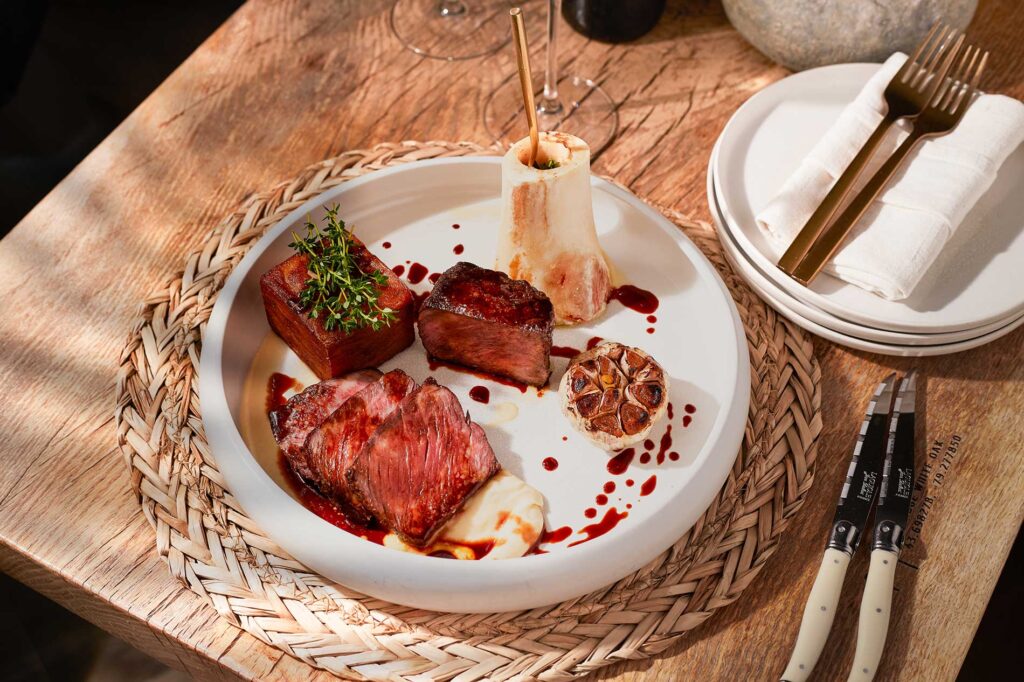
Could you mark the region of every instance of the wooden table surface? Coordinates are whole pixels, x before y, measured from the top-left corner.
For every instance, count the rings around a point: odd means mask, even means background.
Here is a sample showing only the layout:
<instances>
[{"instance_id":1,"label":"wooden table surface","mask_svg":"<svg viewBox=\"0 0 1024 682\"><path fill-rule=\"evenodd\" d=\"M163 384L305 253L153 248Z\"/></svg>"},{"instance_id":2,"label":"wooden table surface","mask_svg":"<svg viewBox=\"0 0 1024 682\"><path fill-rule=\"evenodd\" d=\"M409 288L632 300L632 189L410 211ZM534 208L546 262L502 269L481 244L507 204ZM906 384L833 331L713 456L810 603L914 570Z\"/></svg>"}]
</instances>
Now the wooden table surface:
<instances>
[{"instance_id":1,"label":"wooden table surface","mask_svg":"<svg viewBox=\"0 0 1024 682\"><path fill-rule=\"evenodd\" d=\"M456 63L422 59L403 49L388 30L387 2L288 1L253 0L239 10L28 215L0 246L0 569L168 664L203 678L328 678L224 622L196 596L173 581L155 553L153 532L136 505L115 439L112 398L116 361L138 303L174 269L205 232L251 191L267 188L316 160L383 141L442 139L489 143L480 116L487 93L514 67L510 48L485 58ZM821 552L866 396L882 375L916 365L927 376L918 465L928 464L917 532L899 568L890 643L879 679L949 680L958 672L1024 514L1022 329L985 347L949 357L910 361L850 351L816 338L823 374L823 430L816 485L766 569L743 595L661 658L619 664L596 674L596 679L776 679L785 665ZM730 114L750 95L788 73L753 50L728 24L717 2L673 2L656 30L635 44L609 47L564 30L563 62L580 74L597 75L620 107L621 133L594 165L594 171L612 176L642 196L707 220L704 175L711 147ZM981 2L970 36L994 52L985 88L1024 97L1024 15L1013 0ZM853 562L839 618L815 680L844 678L852 658L856 616L868 553L861 551ZM533 1L528 23L540 64L543 6Z\"/></svg>"}]
</instances>

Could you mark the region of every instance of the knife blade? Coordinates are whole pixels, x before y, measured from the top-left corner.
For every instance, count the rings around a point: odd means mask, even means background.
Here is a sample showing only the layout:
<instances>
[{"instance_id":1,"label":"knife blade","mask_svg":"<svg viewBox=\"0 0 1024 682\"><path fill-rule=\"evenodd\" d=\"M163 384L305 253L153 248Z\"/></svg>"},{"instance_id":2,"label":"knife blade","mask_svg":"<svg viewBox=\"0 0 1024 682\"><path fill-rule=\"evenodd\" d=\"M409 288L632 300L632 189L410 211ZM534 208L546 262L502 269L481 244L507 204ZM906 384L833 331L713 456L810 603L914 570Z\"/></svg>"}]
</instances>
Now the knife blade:
<instances>
[{"instance_id":1,"label":"knife blade","mask_svg":"<svg viewBox=\"0 0 1024 682\"><path fill-rule=\"evenodd\" d=\"M895 393L896 376L894 372L878 385L869 404L859 432L831 528L823 560L809 596L792 656L781 678L782 682L803 682L809 676L823 649L830 630L850 559L858 547L881 480L888 433L887 427Z\"/></svg>"},{"instance_id":2,"label":"knife blade","mask_svg":"<svg viewBox=\"0 0 1024 682\"><path fill-rule=\"evenodd\" d=\"M914 442L916 390L916 374L912 373L900 383L889 428L882 481L875 513L875 524L870 565L860 609L857 643L849 681L868 682L874 678L883 651L890 619L895 570L903 542L904 532L910 511L914 474Z\"/></svg>"}]
</instances>

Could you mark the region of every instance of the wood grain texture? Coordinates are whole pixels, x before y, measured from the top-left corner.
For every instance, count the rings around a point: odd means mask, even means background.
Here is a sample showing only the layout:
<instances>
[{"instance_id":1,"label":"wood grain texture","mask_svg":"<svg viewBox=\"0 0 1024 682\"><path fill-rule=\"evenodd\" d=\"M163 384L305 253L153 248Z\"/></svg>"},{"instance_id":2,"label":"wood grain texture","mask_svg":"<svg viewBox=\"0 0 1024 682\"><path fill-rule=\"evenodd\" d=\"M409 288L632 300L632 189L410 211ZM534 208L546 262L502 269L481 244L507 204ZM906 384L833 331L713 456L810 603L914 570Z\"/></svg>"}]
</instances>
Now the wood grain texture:
<instances>
[{"instance_id":1,"label":"wood grain texture","mask_svg":"<svg viewBox=\"0 0 1024 682\"><path fill-rule=\"evenodd\" d=\"M514 69L512 50L458 64L424 60L402 49L387 29L387 2L252 1L237 12L22 221L0 246L0 568L160 659L201 678L330 679L225 623L171 578L154 553L152 535L133 498L115 442L111 400L117 356L137 304L221 216L252 191L264 189L315 160L380 141L408 139L462 139L488 144L480 117L486 94ZM926 377L919 440L940 445L917 456L934 467L924 479L918 511L927 519L897 572L890 644L878 679L943 680L955 677L1022 519L1024 366L1021 360L1023 329L985 347L949 357L910 361L856 352L816 339L824 376L822 440L815 488L767 568L738 602L724 609L679 646L654 661L631 661L601 672L594 679L770 679L782 671L795 637L866 397L880 376L916 365ZM609 47L565 31L562 63L598 78L620 106L621 133L593 166L644 196L706 221L704 174L711 147L727 118L748 96L787 73L758 54L729 27L717 2L674 2L656 30L634 45ZM1024 15L1013 0L982 2L968 34L996 53L985 88L1024 97ZM859 599L867 566L867 552L854 558L832 635L813 680L841 679L852 661ZM541 3L527 3L536 61L543 47Z\"/></svg>"}]
</instances>

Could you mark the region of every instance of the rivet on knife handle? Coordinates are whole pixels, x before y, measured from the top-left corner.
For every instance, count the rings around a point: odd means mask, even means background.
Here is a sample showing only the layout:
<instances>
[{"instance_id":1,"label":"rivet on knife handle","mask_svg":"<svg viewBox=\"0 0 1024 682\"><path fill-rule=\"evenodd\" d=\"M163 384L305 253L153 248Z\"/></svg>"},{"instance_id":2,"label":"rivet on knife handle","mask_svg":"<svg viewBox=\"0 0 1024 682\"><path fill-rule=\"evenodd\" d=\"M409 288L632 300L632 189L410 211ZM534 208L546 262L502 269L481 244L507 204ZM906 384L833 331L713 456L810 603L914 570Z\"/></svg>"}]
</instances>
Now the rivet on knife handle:
<instances>
[{"instance_id":1,"label":"rivet on knife handle","mask_svg":"<svg viewBox=\"0 0 1024 682\"><path fill-rule=\"evenodd\" d=\"M793 653L781 679L786 682L802 682L808 678L825 646L832 624L850 558L847 553L829 547L826 551L805 608Z\"/></svg>"}]
</instances>

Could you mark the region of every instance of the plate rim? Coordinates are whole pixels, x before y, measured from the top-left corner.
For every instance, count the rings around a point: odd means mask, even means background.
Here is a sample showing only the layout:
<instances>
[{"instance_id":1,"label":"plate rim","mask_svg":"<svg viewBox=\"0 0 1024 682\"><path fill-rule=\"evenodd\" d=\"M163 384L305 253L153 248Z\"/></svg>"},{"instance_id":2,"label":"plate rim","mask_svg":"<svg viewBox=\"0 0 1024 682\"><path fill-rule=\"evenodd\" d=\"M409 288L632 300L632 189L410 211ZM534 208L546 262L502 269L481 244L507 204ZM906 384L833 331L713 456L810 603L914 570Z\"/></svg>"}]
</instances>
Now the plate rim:
<instances>
[{"instance_id":1,"label":"plate rim","mask_svg":"<svg viewBox=\"0 0 1024 682\"><path fill-rule=\"evenodd\" d=\"M856 325L870 327L884 331L894 331L913 334L943 334L989 327L1024 313L1024 300L1009 308L1002 315L992 314L967 326L957 323L948 324L914 325L895 320L882 321L859 310L841 305L810 287L800 285L780 273L773 272L775 265L747 239L744 232L727 226L735 242L745 256L758 266L775 285L794 299L827 312L835 317ZM716 146L722 145L730 131L734 133L742 124L741 115L782 88L798 85L801 80L821 79L824 71L847 71L866 81L882 64L858 62L828 65L790 75L765 87L747 99L730 117L716 142ZM716 196L722 213L731 223L738 224L722 191L721 170L721 154L714 158ZM844 282L844 286L855 286Z\"/></svg>"},{"instance_id":2,"label":"plate rim","mask_svg":"<svg viewBox=\"0 0 1024 682\"><path fill-rule=\"evenodd\" d=\"M568 551L489 562L441 562L437 560L381 547L346 533L313 514L275 483L248 449L231 416L221 380L224 332L231 307L251 267L243 267L247 259L255 259L279 238L288 225L353 188L397 174L427 170L444 165L501 164L501 155L426 160L374 171L313 196L268 228L226 278L203 334L203 351L200 358L199 393L207 441L228 484L244 475L250 488L230 491L248 515L290 554L315 570L371 596L406 605L455 612L490 612L535 608L575 597L612 583L638 569L679 540L705 512L725 482L741 446L750 396L749 360L744 328L735 304L719 274L695 244L672 221L631 192L593 174L592 186L632 205L665 231L697 270L713 281L732 321L734 351L733 402L723 406L698 454L715 483L700 490L695 518L671 526L639 560L621 556L617 562L608 560L608 550L623 543L612 533ZM302 518L323 534L331 530L339 543L337 551L353 550L355 570L387 567L385 581L397 579L399 594L384 592L356 577L338 578L335 573L295 548L276 528L280 523L264 512L262 495L267 495L278 514ZM556 598L532 596L538 588L521 574L527 568L547 568L544 580L570 579L575 587L561 590ZM617 567L596 579L578 575L571 569L599 557ZM409 589L399 583L411 573L417 574L424 595L406 596ZM485 595L489 598L486 606L458 606L457 599ZM496 597L492 591L516 586L528 593L512 599L507 593ZM471 580L477 583L472 590L454 583ZM394 575L396 568L405 575Z\"/></svg>"}]
</instances>

